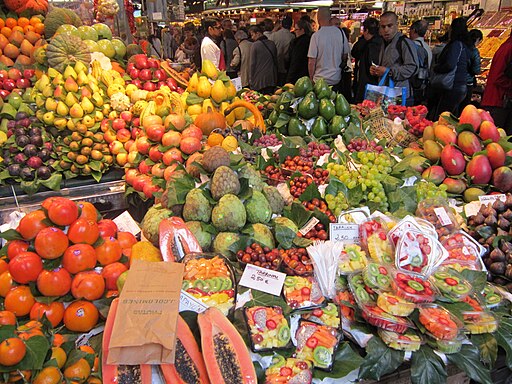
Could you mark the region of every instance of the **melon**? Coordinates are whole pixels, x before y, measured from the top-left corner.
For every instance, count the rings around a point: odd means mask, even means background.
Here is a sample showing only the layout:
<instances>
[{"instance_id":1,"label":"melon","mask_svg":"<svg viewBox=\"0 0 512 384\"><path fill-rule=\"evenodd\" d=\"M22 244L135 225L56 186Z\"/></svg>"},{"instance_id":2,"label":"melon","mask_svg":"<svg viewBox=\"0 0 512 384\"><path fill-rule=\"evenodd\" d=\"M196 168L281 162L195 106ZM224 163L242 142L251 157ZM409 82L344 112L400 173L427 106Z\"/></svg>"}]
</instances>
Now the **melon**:
<instances>
[{"instance_id":1,"label":"melon","mask_svg":"<svg viewBox=\"0 0 512 384\"><path fill-rule=\"evenodd\" d=\"M105 24L101 23L97 23L92 26L96 31L98 35L98 39L104 39L111 40L112 38L112 32L110 28Z\"/></svg>"},{"instance_id":2,"label":"melon","mask_svg":"<svg viewBox=\"0 0 512 384\"><path fill-rule=\"evenodd\" d=\"M111 59L113 59L116 53L115 49L113 45L110 40L99 40L97 43L99 52L103 53L106 56Z\"/></svg>"},{"instance_id":3,"label":"melon","mask_svg":"<svg viewBox=\"0 0 512 384\"><path fill-rule=\"evenodd\" d=\"M87 40L98 41L98 34L96 30L90 26L85 25L77 28L79 35L82 39L83 40Z\"/></svg>"},{"instance_id":4,"label":"melon","mask_svg":"<svg viewBox=\"0 0 512 384\"><path fill-rule=\"evenodd\" d=\"M73 65L79 61L88 66L91 60L90 54L87 47L80 38L70 35L56 35L47 46L46 53L49 66L54 68L61 73L67 65Z\"/></svg>"},{"instance_id":5,"label":"melon","mask_svg":"<svg viewBox=\"0 0 512 384\"><path fill-rule=\"evenodd\" d=\"M115 55L116 59L121 59L125 57L126 53L126 47L123 41L119 39L115 38L111 40L111 42L115 50Z\"/></svg>"},{"instance_id":6,"label":"melon","mask_svg":"<svg viewBox=\"0 0 512 384\"><path fill-rule=\"evenodd\" d=\"M87 47L91 53L94 52L99 52L99 48L97 42L92 40L83 40L83 42Z\"/></svg>"}]
</instances>

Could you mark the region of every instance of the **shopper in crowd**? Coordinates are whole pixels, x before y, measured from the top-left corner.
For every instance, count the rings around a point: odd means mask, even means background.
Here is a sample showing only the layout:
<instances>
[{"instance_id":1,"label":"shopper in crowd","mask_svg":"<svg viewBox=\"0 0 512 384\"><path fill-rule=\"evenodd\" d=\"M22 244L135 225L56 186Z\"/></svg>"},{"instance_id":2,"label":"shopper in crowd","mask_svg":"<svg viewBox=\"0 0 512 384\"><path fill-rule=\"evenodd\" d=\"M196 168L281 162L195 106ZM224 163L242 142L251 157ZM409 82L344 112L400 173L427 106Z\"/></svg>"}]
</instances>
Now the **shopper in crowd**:
<instances>
[{"instance_id":1,"label":"shopper in crowd","mask_svg":"<svg viewBox=\"0 0 512 384\"><path fill-rule=\"evenodd\" d=\"M237 69L238 75L241 79L242 87L249 87L250 68L251 46L253 42L249 41L247 33L241 29L236 32L234 36L238 46L234 49L233 54L233 58L230 64L231 67Z\"/></svg>"},{"instance_id":2,"label":"shopper in crowd","mask_svg":"<svg viewBox=\"0 0 512 384\"><path fill-rule=\"evenodd\" d=\"M290 53L290 64L286 78L286 82L294 84L299 78L309 75L308 70L308 57L307 57L312 31L310 23L305 19L301 18L296 24L294 29L295 39L291 42Z\"/></svg>"},{"instance_id":3,"label":"shopper in crowd","mask_svg":"<svg viewBox=\"0 0 512 384\"><path fill-rule=\"evenodd\" d=\"M380 20L380 34L384 41L380 51L378 65L370 66L370 74L373 76L383 77L388 71L387 80L392 79L396 87L406 87L406 105L413 105L414 101L412 87L410 81L418 69L418 61L416 49L414 42L407 38L398 31L398 18L396 14L388 11L382 14Z\"/></svg>"},{"instance_id":4,"label":"shopper in crowd","mask_svg":"<svg viewBox=\"0 0 512 384\"><path fill-rule=\"evenodd\" d=\"M322 77L330 85L334 86L335 90L341 90L341 78L342 70L345 66L348 58L349 48L348 41L344 33L338 27L330 26L331 12L329 7L320 7L317 14L317 19L320 26L320 29L312 35L308 52L308 70L310 78L315 81Z\"/></svg>"},{"instance_id":5,"label":"shopper in crowd","mask_svg":"<svg viewBox=\"0 0 512 384\"><path fill-rule=\"evenodd\" d=\"M410 39L414 41L417 45L423 47L427 53L428 61L428 67L430 68L432 64L432 51L429 45L425 40L425 36L428 30L429 23L424 19L415 21L410 27L409 30L409 35Z\"/></svg>"},{"instance_id":6,"label":"shopper in crowd","mask_svg":"<svg viewBox=\"0 0 512 384\"><path fill-rule=\"evenodd\" d=\"M221 23L222 27L224 31L228 30L232 30L233 28L233 22L229 19L223 19Z\"/></svg>"},{"instance_id":7,"label":"shopper in crowd","mask_svg":"<svg viewBox=\"0 0 512 384\"><path fill-rule=\"evenodd\" d=\"M342 24L340 19L337 17L331 17L330 21L330 25L333 26L335 26L341 29L342 28Z\"/></svg>"},{"instance_id":8,"label":"shopper in crowd","mask_svg":"<svg viewBox=\"0 0 512 384\"><path fill-rule=\"evenodd\" d=\"M416 45L418 60L418 69L411 81L413 91L414 101L414 105L427 104L427 89L430 70L432 62L432 52L429 45L425 42L424 38L428 30L428 22L423 19L414 22L409 29L409 36L411 40L413 40Z\"/></svg>"},{"instance_id":9,"label":"shopper in crowd","mask_svg":"<svg viewBox=\"0 0 512 384\"><path fill-rule=\"evenodd\" d=\"M265 18L262 22L263 31L263 35L268 38L272 35L274 27L274 22L269 18Z\"/></svg>"},{"instance_id":10,"label":"shopper in crowd","mask_svg":"<svg viewBox=\"0 0 512 384\"><path fill-rule=\"evenodd\" d=\"M245 32L248 36L248 30L246 24L247 23L243 20L239 20L237 28L237 30L241 30Z\"/></svg>"},{"instance_id":11,"label":"shopper in crowd","mask_svg":"<svg viewBox=\"0 0 512 384\"><path fill-rule=\"evenodd\" d=\"M206 34L202 41L201 46L201 60L210 60L214 64L216 68L222 71L226 69L225 61L223 56L221 50L218 45L222 37L222 27L218 19L214 18L207 18L204 22L204 26Z\"/></svg>"},{"instance_id":12,"label":"shopper in crowd","mask_svg":"<svg viewBox=\"0 0 512 384\"><path fill-rule=\"evenodd\" d=\"M449 35L450 34L446 33L445 34L439 35L437 39L438 43L432 49L432 57L431 70L433 65L437 63L439 56L447 44L449 40Z\"/></svg>"},{"instance_id":13,"label":"shopper in crowd","mask_svg":"<svg viewBox=\"0 0 512 384\"><path fill-rule=\"evenodd\" d=\"M459 112L461 112L464 107L471 103L473 92L476 85L476 75L479 75L481 72L481 59L479 51L477 45L483 40L483 35L481 31L477 29L473 29L469 31L469 39L468 43L469 51L469 61L467 81L467 92L465 98L459 107Z\"/></svg>"},{"instance_id":14,"label":"shopper in crowd","mask_svg":"<svg viewBox=\"0 0 512 384\"><path fill-rule=\"evenodd\" d=\"M161 59L163 58L163 54L162 45L161 41L158 35L158 31L155 31L155 34L150 35L148 39L149 43L149 54L150 56L154 56Z\"/></svg>"},{"instance_id":15,"label":"shopper in crowd","mask_svg":"<svg viewBox=\"0 0 512 384\"><path fill-rule=\"evenodd\" d=\"M498 49L493 57L482 100L482 107L490 111L496 125L506 130L507 135L512 135L512 32L509 37Z\"/></svg>"},{"instance_id":16,"label":"shopper in crowd","mask_svg":"<svg viewBox=\"0 0 512 384\"><path fill-rule=\"evenodd\" d=\"M290 48L291 44L295 37L295 35L290 32L291 27L293 23L291 17L287 16L281 21L282 28L272 34L270 38L275 44L277 49L278 80L278 85L284 85L290 62Z\"/></svg>"},{"instance_id":17,"label":"shopper in crowd","mask_svg":"<svg viewBox=\"0 0 512 384\"><path fill-rule=\"evenodd\" d=\"M184 37L184 42L181 47L186 56L197 68L201 68L201 61L200 44L198 43L200 40L197 33L195 26L192 22L186 22L183 29Z\"/></svg>"},{"instance_id":18,"label":"shopper in crowd","mask_svg":"<svg viewBox=\"0 0 512 384\"><path fill-rule=\"evenodd\" d=\"M230 78L234 78L238 76L237 69L230 66L230 64L233 58L233 52L236 48L238 44L235 39L233 31L230 29L225 29L223 32L223 39L220 44L220 47L227 67L226 72Z\"/></svg>"},{"instance_id":19,"label":"shopper in crowd","mask_svg":"<svg viewBox=\"0 0 512 384\"><path fill-rule=\"evenodd\" d=\"M460 105L466 96L469 59L469 50L466 44L468 40L468 32L465 18L457 18L452 21L449 32L449 42L441 53L437 62L433 67L433 72L431 79L429 97L429 119L433 121L438 119L439 114L446 111L456 114ZM441 81L435 81L432 76L437 76Z\"/></svg>"},{"instance_id":20,"label":"shopper in crowd","mask_svg":"<svg viewBox=\"0 0 512 384\"><path fill-rule=\"evenodd\" d=\"M262 29L258 26L252 26L249 30L250 35L253 42L251 46L250 59L250 69L249 84L251 89L266 94L272 94L277 84L277 49L274 43L264 35Z\"/></svg>"},{"instance_id":21,"label":"shopper in crowd","mask_svg":"<svg viewBox=\"0 0 512 384\"><path fill-rule=\"evenodd\" d=\"M352 48L351 53L355 60L354 75L355 86L354 91L355 96L354 101L355 103L359 103L364 100L367 83L375 85L379 82L378 76L375 76L370 73L370 69L374 62L378 64L381 47L383 45L383 41L379 33L379 20L372 18L366 18L363 24L363 31L362 35Z\"/></svg>"},{"instance_id":22,"label":"shopper in crowd","mask_svg":"<svg viewBox=\"0 0 512 384\"><path fill-rule=\"evenodd\" d=\"M353 68L351 52L352 48L352 44L350 42L350 36L351 32L349 28L345 27L340 28L345 35L348 42L349 47L348 56L346 64L342 69L342 73L341 86L340 91L350 103L353 101L352 88L352 82Z\"/></svg>"}]
</instances>

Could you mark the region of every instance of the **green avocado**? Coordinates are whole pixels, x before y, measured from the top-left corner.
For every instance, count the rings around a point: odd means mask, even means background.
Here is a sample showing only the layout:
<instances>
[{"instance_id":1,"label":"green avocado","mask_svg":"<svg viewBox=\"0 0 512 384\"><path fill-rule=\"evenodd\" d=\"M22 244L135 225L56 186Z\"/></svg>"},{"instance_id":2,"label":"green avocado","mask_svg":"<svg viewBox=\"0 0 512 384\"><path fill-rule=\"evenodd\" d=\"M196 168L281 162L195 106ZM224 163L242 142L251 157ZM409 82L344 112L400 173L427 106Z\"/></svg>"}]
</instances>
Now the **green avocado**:
<instances>
[{"instance_id":1,"label":"green avocado","mask_svg":"<svg viewBox=\"0 0 512 384\"><path fill-rule=\"evenodd\" d=\"M317 80L314 85L314 91L318 99L326 98L330 97L331 93L331 89L328 84L327 84L323 78Z\"/></svg>"},{"instance_id":2,"label":"green avocado","mask_svg":"<svg viewBox=\"0 0 512 384\"><path fill-rule=\"evenodd\" d=\"M313 84L309 77L308 76L304 76L304 77L299 78L295 84L294 89L295 96L300 97L302 97L313 90Z\"/></svg>"},{"instance_id":3,"label":"green avocado","mask_svg":"<svg viewBox=\"0 0 512 384\"><path fill-rule=\"evenodd\" d=\"M275 108L270 114L268 117L268 119L271 123L273 125L277 122L279 114L279 113Z\"/></svg>"},{"instance_id":4,"label":"green avocado","mask_svg":"<svg viewBox=\"0 0 512 384\"><path fill-rule=\"evenodd\" d=\"M307 129L305 125L300 119L296 117L292 117L289 122L288 125L288 135L291 136L300 136L302 137L306 135L307 131Z\"/></svg>"},{"instance_id":5,"label":"green avocado","mask_svg":"<svg viewBox=\"0 0 512 384\"><path fill-rule=\"evenodd\" d=\"M343 95L344 94L338 94L336 98L335 107L337 116L338 115L345 116L349 115L351 110L350 105L346 99Z\"/></svg>"},{"instance_id":6,"label":"green avocado","mask_svg":"<svg viewBox=\"0 0 512 384\"><path fill-rule=\"evenodd\" d=\"M328 130L327 132L328 127L327 123L323 117L319 116L315 120L312 126L312 133L315 138L319 138L327 134Z\"/></svg>"},{"instance_id":7,"label":"green avocado","mask_svg":"<svg viewBox=\"0 0 512 384\"><path fill-rule=\"evenodd\" d=\"M289 110L291 103L294 98L294 95L290 92L287 91L282 93L278 100L276 104L276 109L280 112L284 112Z\"/></svg>"},{"instance_id":8,"label":"green avocado","mask_svg":"<svg viewBox=\"0 0 512 384\"><path fill-rule=\"evenodd\" d=\"M319 104L314 92L309 92L298 105L298 112L299 116L305 119L310 119L317 116L318 112Z\"/></svg>"},{"instance_id":9,"label":"green avocado","mask_svg":"<svg viewBox=\"0 0 512 384\"><path fill-rule=\"evenodd\" d=\"M319 110L320 116L324 117L327 121L330 121L335 115L335 107L334 103L330 99L326 98L320 100L319 106Z\"/></svg>"},{"instance_id":10,"label":"green avocado","mask_svg":"<svg viewBox=\"0 0 512 384\"><path fill-rule=\"evenodd\" d=\"M335 115L332 119L329 125L328 130L330 134L335 135L341 134L346 128L347 124L343 116Z\"/></svg>"}]
</instances>

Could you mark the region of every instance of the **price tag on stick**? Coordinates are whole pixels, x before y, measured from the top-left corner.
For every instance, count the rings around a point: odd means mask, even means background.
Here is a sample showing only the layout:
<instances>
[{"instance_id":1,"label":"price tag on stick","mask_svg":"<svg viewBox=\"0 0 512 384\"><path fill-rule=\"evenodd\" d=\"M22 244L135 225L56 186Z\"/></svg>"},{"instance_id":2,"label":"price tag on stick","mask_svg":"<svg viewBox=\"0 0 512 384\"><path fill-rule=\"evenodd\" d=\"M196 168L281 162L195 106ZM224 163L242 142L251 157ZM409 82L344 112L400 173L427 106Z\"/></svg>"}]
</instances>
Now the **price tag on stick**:
<instances>
[{"instance_id":1,"label":"price tag on stick","mask_svg":"<svg viewBox=\"0 0 512 384\"><path fill-rule=\"evenodd\" d=\"M275 271L259 267L252 264L247 264L241 278L239 284L243 286L267 293L277 296L280 295L286 277L285 273Z\"/></svg>"}]
</instances>

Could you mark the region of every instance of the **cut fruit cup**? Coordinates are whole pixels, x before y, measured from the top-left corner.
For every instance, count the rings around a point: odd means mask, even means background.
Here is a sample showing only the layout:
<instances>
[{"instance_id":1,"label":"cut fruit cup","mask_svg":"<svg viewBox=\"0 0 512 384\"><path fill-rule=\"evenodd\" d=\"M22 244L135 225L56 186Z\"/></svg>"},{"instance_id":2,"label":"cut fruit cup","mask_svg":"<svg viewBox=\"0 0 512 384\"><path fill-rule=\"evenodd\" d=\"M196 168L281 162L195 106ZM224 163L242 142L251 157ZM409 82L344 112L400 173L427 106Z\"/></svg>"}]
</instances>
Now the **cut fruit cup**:
<instances>
[{"instance_id":1,"label":"cut fruit cup","mask_svg":"<svg viewBox=\"0 0 512 384\"><path fill-rule=\"evenodd\" d=\"M426 275L439 256L437 251L439 250L436 239L423 233L416 229L405 229L398 242L395 253L395 262L396 268Z\"/></svg>"},{"instance_id":2,"label":"cut fruit cup","mask_svg":"<svg viewBox=\"0 0 512 384\"><path fill-rule=\"evenodd\" d=\"M400 238L405 230L410 229L416 229L421 231L420 225L417 223L415 218L409 215L408 215L395 225L388 233L388 238L391 243L396 247ZM435 234L435 228L434 231Z\"/></svg>"},{"instance_id":3,"label":"cut fruit cup","mask_svg":"<svg viewBox=\"0 0 512 384\"><path fill-rule=\"evenodd\" d=\"M336 304L332 303L328 303L326 307L313 309L312 311L305 313L301 315L304 320L306 320L336 328L339 328L341 324L340 315L340 309Z\"/></svg>"},{"instance_id":4,"label":"cut fruit cup","mask_svg":"<svg viewBox=\"0 0 512 384\"><path fill-rule=\"evenodd\" d=\"M504 301L503 302L503 297L495 287L491 284L487 283L482 294L484 298L486 308L493 308L501 305Z\"/></svg>"},{"instance_id":5,"label":"cut fruit cup","mask_svg":"<svg viewBox=\"0 0 512 384\"><path fill-rule=\"evenodd\" d=\"M184 277L182 284L182 289L207 305L217 307L226 315L233 311L235 302L236 292L236 287L234 279L234 271L229 261L221 255L209 254L190 254L185 256L182 261L185 265Z\"/></svg>"},{"instance_id":6,"label":"cut fruit cup","mask_svg":"<svg viewBox=\"0 0 512 384\"><path fill-rule=\"evenodd\" d=\"M338 273L343 274L347 274L359 271L366 267L368 263L365 251L358 245L353 244L345 245L345 246L339 257L338 269Z\"/></svg>"},{"instance_id":7,"label":"cut fruit cup","mask_svg":"<svg viewBox=\"0 0 512 384\"><path fill-rule=\"evenodd\" d=\"M371 303L375 303L377 298L377 294L371 287L367 286L365 282L361 273L355 273L348 276L348 282L350 290L351 290L356 301L359 305L364 304Z\"/></svg>"},{"instance_id":8,"label":"cut fruit cup","mask_svg":"<svg viewBox=\"0 0 512 384\"><path fill-rule=\"evenodd\" d=\"M419 306L418 305L419 313L419 321L426 329L429 335L439 340L451 340L456 339L459 334L463 329L463 325L460 320L443 307L436 304L424 304Z\"/></svg>"},{"instance_id":9,"label":"cut fruit cup","mask_svg":"<svg viewBox=\"0 0 512 384\"><path fill-rule=\"evenodd\" d=\"M376 263L369 263L366 268L362 272L362 274L364 281L370 288L381 291L387 291L391 289L391 274L390 270L386 266Z\"/></svg>"},{"instance_id":10,"label":"cut fruit cup","mask_svg":"<svg viewBox=\"0 0 512 384\"><path fill-rule=\"evenodd\" d=\"M427 342L430 346L442 353L447 354L453 354L459 352L462 346L463 342L467 340L463 333L459 333L455 339L449 340L445 340L436 338L428 334Z\"/></svg>"},{"instance_id":11,"label":"cut fruit cup","mask_svg":"<svg viewBox=\"0 0 512 384\"><path fill-rule=\"evenodd\" d=\"M430 280L433 285L435 285L442 297L456 301L460 301L472 293L472 288L468 281L455 270L447 267L441 267L431 275Z\"/></svg>"},{"instance_id":12,"label":"cut fruit cup","mask_svg":"<svg viewBox=\"0 0 512 384\"><path fill-rule=\"evenodd\" d=\"M290 329L287 321L282 312L282 308L277 306L272 307L254 306L256 307L245 308L244 313L250 336L251 348L254 352L261 352L285 348L289 347L290 341Z\"/></svg>"},{"instance_id":13,"label":"cut fruit cup","mask_svg":"<svg viewBox=\"0 0 512 384\"><path fill-rule=\"evenodd\" d=\"M295 357L304 360L312 361L314 367L322 370L329 371L332 369L333 362L336 349L342 334L335 328L317 324L312 322L301 320L296 333L297 348L296 349Z\"/></svg>"},{"instance_id":14,"label":"cut fruit cup","mask_svg":"<svg viewBox=\"0 0 512 384\"><path fill-rule=\"evenodd\" d=\"M455 270L460 273L461 272L466 269L468 269L474 271L482 271L486 270L481 259L480 259L475 262L473 262L462 260L446 259L448 260L443 261L441 265L441 266L446 267L448 267Z\"/></svg>"},{"instance_id":15,"label":"cut fruit cup","mask_svg":"<svg viewBox=\"0 0 512 384\"><path fill-rule=\"evenodd\" d=\"M476 262L485 251L485 248L481 245L465 232L461 230L443 240L442 244L449 254L449 259L461 260L471 262Z\"/></svg>"},{"instance_id":16,"label":"cut fruit cup","mask_svg":"<svg viewBox=\"0 0 512 384\"><path fill-rule=\"evenodd\" d=\"M389 293L383 292L379 294L377 301L377 306L386 312L393 315L398 316L404 317L408 316L413 312L416 307L414 303L409 302L404 299Z\"/></svg>"},{"instance_id":17,"label":"cut fruit cup","mask_svg":"<svg viewBox=\"0 0 512 384\"><path fill-rule=\"evenodd\" d=\"M283 289L283 293L286 303L294 310L303 309L311 309L323 306L325 305L325 299L318 284L313 276L286 276Z\"/></svg>"},{"instance_id":18,"label":"cut fruit cup","mask_svg":"<svg viewBox=\"0 0 512 384\"><path fill-rule=\"evenodd\" d=\"M414 273L404 272L393 270L392 273L392 287L395 294L404 299L416 303L428 303L433 301L437 293L436 289L429 281Z\"/></svg>"},{"instance_id":19,"label":"cut fruit cup","mask_svg":"<svg viewBox=\"0 0 512 384\"><path fill-rule=\"evenodd\" d=\"M402 317L398 317L388 313L383 310L375 304L358 304L361 309L363 318L370 324L388 331L399 333L401 334L406 332L410 328L414 327L412 323L406 318Z\"/></svg>"},{"instance_id":20,"label":"cut fruit cup","mask_svg":"<svg viewBox=\"0 0 512 384\"><path fill-rule=\"evenodd\" d=\"M468 333L473 334L477 334L490 333L495 332L498 326L498 320L492 313L485 311L466 311L462 313L464 321L464 326Z\"/></svg>"},{"instance_id":21,"label":"cut fruit cup","mask_svg":"<svg viewBox=\"0 0 512 384\"><path fill-rule=\"evenodd\" d=\"M295 382L303 384L311 384L313 376L312 369L313 367L310 361L293 358L289 358L285 359L282 355L274 355L272 359L272 363L267 369L265 373L266 375L265 384L279 384L291 382Z\"/></svg>"},{"instance_id":22,"label":"cut fruit cup","mask_svg":"<svg viewBox=\"0 0 512 384\"><path fill-rule=\"evenodd\" d=\"M375 219L366 221L360 225L360 237L362 246L374 261L386 264L394 264L394 257L393 248L390 241L388 240L387 235L386 225Z\"/></svg>"},{"instance_id":23,"label":"cut fruit cup","mask_svg":"<svg viewBox=\"0 0 512 384\"><path fill-rule=\"evenodd\" d=\"M387 331L383 329L378 329L378 333L383 341L387 346L396 350L407 351L413 352L418 350L424 342L423 338L418 334L412 330L408 330L405 334L400 334L395 332Z\"/></svg>"},{"instance_id":24,"label":"cut fruit cup","mask_svg":"<svg viewBox=\"0 0 512 384\"><path fill-rule=\"evenodd\" d=\"M341 317L345 320L351 322L355 322L355 309L356 303L353 295L351 291L347 288L336 291L336 295L333 299L336 304L339 305Z\"/></svg>"}]
</instances>

